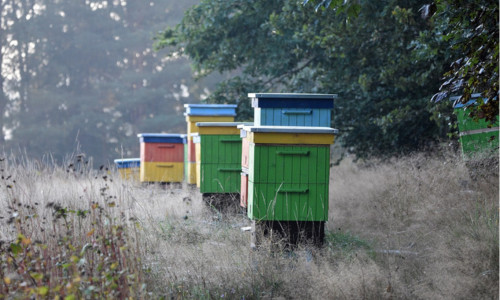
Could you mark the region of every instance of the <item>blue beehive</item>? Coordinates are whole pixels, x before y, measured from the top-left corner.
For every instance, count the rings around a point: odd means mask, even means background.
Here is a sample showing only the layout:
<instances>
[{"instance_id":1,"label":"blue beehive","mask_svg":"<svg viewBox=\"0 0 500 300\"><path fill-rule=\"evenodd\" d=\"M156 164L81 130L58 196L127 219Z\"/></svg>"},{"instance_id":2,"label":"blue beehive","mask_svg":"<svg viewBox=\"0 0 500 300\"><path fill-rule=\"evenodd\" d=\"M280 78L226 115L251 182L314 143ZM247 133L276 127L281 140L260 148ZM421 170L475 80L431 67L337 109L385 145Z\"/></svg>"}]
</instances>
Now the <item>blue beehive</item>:
<instances>
[{"instance_id":1,"label":"blue beehive","mask_svg":"<svg viewBox=\"0 0 500 300\"><path fill-rule=\"evenodd\" d=\"M188 184L196 184L196 168L195 147L192 138L192 134L198 132L197 122L233 122L236 115L236 109L237 105L225 104L185 104L186 112L183 114L186 116L187 126L187 161L185 167L187 170L186 180Z\"/></svg>"},{"instance_id":2,"label":"blue beehive","mask_svg":"<svg viewBox=\"0 0 500 300\"><path fill-rule=\"evenodd\" d=\"M334 100L338 96L335 94L310 94L288 93L251 93L247 95L252 99L252 107L254 107L254 122L255 126L300 126L323 127L331 127L331 111L334 106Z\"/></svg>"},{"instance_id":3,"label":"blue beehive","mask_svg":"<svg viewBox=\"0 0 500 300\"><path fill-rule=\"evenodd\" d=\"M131 158L127 159L115 159L114 161L118 169L125 168L139 168L140 166L140 158Z\"/></svg>"},{"instance_id":4,"label":"blue beehive","mask_svg":"<svg viewBox=\"0 0 500 300\"><path fill-rule=\"evenodd\" d=\"M185 115L188 116L236 116L235 110L238 105L226 104L185 104L184 106L186 109Z\"/></svg>"},{"instance_id":5,"label":"blue beehive","mask_svg":"<svg viewBox=\"0 0 500 300\"><path fill-rule=\"evenodd\" d=\"M127 159L115 159L114 161L118 170L120 174L123 179L133 179L137 181L139 181L140 164L140 158L129 158Z\"/></svg>"}]
</instances>

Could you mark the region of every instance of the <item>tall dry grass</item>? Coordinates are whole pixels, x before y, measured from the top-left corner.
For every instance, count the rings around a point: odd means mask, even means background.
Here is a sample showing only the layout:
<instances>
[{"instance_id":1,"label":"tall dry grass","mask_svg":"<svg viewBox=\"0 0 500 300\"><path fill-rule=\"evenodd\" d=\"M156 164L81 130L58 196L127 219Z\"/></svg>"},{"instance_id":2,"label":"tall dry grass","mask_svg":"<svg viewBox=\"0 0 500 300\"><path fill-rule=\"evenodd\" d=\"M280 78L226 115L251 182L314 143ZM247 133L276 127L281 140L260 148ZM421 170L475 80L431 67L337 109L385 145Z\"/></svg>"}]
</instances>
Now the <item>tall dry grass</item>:
<instances>
[{"instance_id":1,"label":"tall dry grass","mask_svg":"<svg viewBox=\"0 0 500 300\"><path fill-rule=\"evenodd\" d=\"M0 292L7 297L23 295L93 297L102 292L105 297L270 299L436 299L498 298L498 171L473 176L459 157L453 154L439 155L419 154L386 162L355 163L346 160L331 169L330 202L330 217L325 245L321 250L306 244L293 251L277 251L265 246L256 251L249 248L250 234L240 229L251 224L243 214L222 214L204 205L198 192L190 187L147 185L121 180L114 171L88 169L78 161L67 161L62 167L26 160L7 159L0 163L0 207L1 271ZM51 258L54 264L46 264L32 257Z\"/></svg>"},{"instance_id":2,"label":"tall dry grass","mask_svg":"<svg viewBox=\"0 0 500 300\"><path fill-rule=\"evenodd\" d=\"M329 229L351 232L368 241L377 252L376 262L380 273L373 275L383 278L392 293L400 298L418 298L477 299L498 297L498 203L499 199L498 176L498 159L489 160L490 164L482 165L486 169L468 169L460 157L448 153L444 155L420 154L379 164L358 165L345 161L338 167L332 170L331 203Z\"/></svg>"}]
</instances>

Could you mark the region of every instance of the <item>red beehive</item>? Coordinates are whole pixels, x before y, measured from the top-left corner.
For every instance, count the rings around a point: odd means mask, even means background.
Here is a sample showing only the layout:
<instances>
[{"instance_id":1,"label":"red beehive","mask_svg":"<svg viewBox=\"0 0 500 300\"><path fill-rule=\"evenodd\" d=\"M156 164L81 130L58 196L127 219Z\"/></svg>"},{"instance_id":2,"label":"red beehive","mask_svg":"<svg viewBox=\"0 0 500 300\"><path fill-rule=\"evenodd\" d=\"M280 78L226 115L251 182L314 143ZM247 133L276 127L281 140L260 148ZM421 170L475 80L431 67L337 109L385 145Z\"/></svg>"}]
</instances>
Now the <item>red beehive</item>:
<instances>
[{"instance_id":1,"label":"red beehive","mask_svg":"<svg viewBox=\"0 0 500 300\"><path fill-rule=\"evenodd\" d=\"M184 162L184 144L160 143L140 143L141 149L141 155L145 155L143 161L148 162Z\"/></svg>"},{"instance_id":2,"label":"red beehive","mask_svg":"<svg viewBox=\"0 0 500 300\"><path fill-rule=\"evenodd\" d=\"M241 175L241 182L240 201L240 206L246 208L248 203L248 173L242 172Z\"/></svg>"}]
</instances>

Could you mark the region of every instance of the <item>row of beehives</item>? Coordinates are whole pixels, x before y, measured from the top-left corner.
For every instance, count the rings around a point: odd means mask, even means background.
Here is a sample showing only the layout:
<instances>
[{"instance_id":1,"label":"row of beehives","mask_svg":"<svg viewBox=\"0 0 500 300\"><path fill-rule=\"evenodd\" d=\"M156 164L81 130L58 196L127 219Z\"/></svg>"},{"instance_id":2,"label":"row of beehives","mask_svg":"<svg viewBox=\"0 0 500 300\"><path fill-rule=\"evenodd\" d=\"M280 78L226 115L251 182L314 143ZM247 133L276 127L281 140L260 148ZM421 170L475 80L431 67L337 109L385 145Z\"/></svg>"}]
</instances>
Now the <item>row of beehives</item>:
<instances>
[{"instance_id":1,"label":"row of beehives","mask_svg":"<svg viewBox=\"0 0 500 300\"><path fill-rule=\"evenodd\" d=\"M248 214L251 219L293 221L326 221L328 215L330 146L334 141L336 130L330 127L335 95L329 94L249 94L254 108L254 123L234 122L237 105L186 104L187 134L139 134L141 145L140 160L117 160L118 167L124 175L130 174L134 166L140 169L139 180L143 182L180 182L184 180L189 184L195 184L203 195L232 194L240 194L240 205L248 208Z\"/></svg>"},{"instance_id":2,"label":"row of beehives","mask_svg":"<svg viewBox=\"0 0 500 300\"><path fill-rule=\"evenodd\" d=\"M336 130L330 127L335 95L315 94L249 94L254 108L254 123L234 122L237 105L186 104L187 134L139 134L141 158L134 160L118 160L118 166L125 176L130 175L134 167L140 169L139 180L143 182L186 182L197 186L203 195L213 196L230 194L240 196L240 205L247 208L248 217L255 221L252 226L262 225L282 231L287 226L289 231L306 230L321 244L324 234L324 222L328 220L330 163L330 146L334 141ZM469 150L470 142L464 143L464 138L473 139L474 145L487 145L478 141L495 129L498 137L498 128L470 128L469 119L464 117L466 112L457 107L460 130L465 132L461 138L464 153ZM237 197L226 197L226 199L237 199Z\"/></svg>"}]
</instances>

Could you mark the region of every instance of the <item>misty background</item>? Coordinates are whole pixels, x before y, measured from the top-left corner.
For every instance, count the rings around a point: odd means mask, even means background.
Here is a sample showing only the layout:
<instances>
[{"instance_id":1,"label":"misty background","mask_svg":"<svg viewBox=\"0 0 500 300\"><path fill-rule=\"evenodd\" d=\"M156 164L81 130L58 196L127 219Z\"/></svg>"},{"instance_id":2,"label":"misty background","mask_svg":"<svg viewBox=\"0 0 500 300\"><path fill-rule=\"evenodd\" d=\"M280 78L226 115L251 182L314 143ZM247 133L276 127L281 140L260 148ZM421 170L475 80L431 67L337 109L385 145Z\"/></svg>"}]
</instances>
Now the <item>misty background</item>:
<instances>
[{"instance_id":1,"label":"misty background","mask_svg":"<svg viewBox=\"0 0 500 300\"><path fill-rule=\"evenodd\" d=\"M34 159L51 156L60 162L68 154L81 152L93 158L94 166L113 162L117 157L139 157L139 146L138 133L153 132L184 133L186 129L183 103L198 103L208 95L218 79L218 75L213 75L196 82L193 78L189 62L185 57L171 55L167 58L165 53L153 51L153 38L158 31L180 22L186 9L199 1L192 0L172 1L135 1L119 0L97 1L23 0L2 0L0 10L1 14L0 33L1 46L0 107L0 126L2 134L0 140L0 152L18 154L22 153Z\"/></svg>"}]
</instances>

